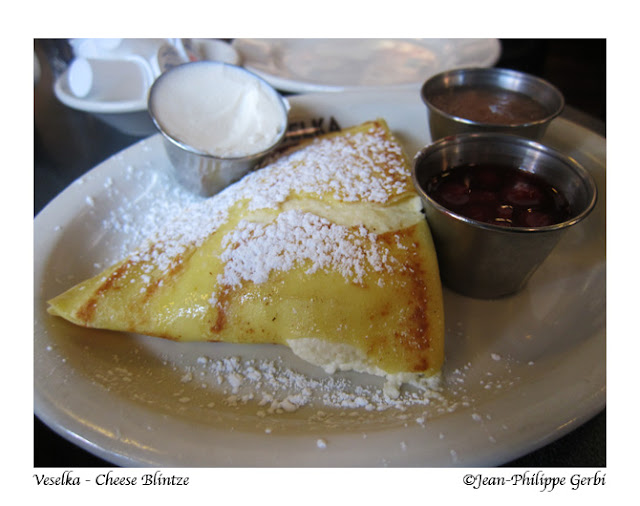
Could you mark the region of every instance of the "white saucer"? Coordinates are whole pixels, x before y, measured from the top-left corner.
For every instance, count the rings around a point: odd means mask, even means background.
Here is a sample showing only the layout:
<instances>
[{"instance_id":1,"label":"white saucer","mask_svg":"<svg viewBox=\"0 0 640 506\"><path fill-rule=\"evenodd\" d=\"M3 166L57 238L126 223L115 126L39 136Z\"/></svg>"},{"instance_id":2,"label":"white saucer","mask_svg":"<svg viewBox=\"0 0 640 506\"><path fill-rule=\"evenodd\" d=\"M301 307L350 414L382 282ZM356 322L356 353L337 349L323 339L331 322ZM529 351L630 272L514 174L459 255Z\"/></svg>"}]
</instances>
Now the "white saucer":
<instances>
[{"instance_id":1,"label":"white saucer","mask_svg":"<svg viewBox=\"0 0 640 506\"><path fill-rule=\"evenodd\" d=\"M471 66L489 67L495 64L500 56L501 48L498 39L235 39L232 44L241 56L245 67L258 74L279 90L293 92L323 92L382 87L418 88L426 79L439 72L453 68Z\"/></svg>"}]
</instances>

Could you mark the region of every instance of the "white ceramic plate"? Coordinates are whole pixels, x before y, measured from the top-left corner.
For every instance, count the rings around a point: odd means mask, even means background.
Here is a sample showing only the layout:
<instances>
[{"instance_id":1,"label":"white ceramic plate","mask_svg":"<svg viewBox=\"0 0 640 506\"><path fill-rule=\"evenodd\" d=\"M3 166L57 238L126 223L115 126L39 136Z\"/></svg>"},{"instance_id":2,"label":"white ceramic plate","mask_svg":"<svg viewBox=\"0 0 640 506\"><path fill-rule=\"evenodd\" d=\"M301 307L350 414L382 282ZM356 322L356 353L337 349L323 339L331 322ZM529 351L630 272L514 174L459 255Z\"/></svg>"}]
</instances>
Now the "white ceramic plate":
<instances>
[{"instance_id":1,"label":"white ceramic plate","mask_svg":"<svg viewBox=\"0 0 640 506\"><path fill-rule=\"evenodd\" d=\"M558 438L599 412L605 405L606 372L605 301L605 139L560 118L550 126L545 141L577 158L593 173L600 191L597 207L587 220L570 230L521 294L498 301L483 301L466 298L445 290L446 338L445 388L442 400L386 408L378 397L380 380L364 375L341 374L332 378L296 358L287 349L276 346L242 346L219 343L182 344L141 336L84 329L45 314L45 301L80 280L101 270L172 208L178 208L194 199L172 184L160 137L146 139L97 166L50 203L35 219L35 412L43 421L65 437L102 458L123 466L490 466L505 463ZM378 117L385 117L411 157L428 139L425 109L414 92L305 95L291 98L291 125L298 127L344 127ZM309 395L304 406L294 410L291 403ZM260 369L263 381L251 380ZM354 382L341 388L338 379ZM274 384L273 370L282 383Z\"/></svg>"},{"instance_id":2,"label":"white ceramic plate","mask_svg":"<svg viewBox=\"0 0 640 506\"><path fill-rule=\"evenodd\" d=\"M498 39L353 39L235 39L232 44L240 54L245 67L258 74L279 90L294 92L324 92L379 87L400 87L416 89L430 76L449 69L470 66L490 67L497 62L501 51Z\"/></svg>"}]
</instances>

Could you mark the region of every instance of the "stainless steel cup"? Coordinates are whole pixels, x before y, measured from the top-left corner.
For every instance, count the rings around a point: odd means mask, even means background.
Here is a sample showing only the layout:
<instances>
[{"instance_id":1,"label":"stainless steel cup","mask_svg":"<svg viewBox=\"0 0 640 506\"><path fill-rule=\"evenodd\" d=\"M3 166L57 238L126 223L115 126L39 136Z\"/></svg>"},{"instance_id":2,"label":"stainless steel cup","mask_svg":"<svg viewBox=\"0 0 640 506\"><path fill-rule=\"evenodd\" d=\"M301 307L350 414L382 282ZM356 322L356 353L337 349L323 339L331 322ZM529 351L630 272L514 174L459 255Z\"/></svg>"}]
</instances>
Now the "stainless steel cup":
<instances>
[{"instance_id":1,"label":"stainless steel cup","mask_svg":"<svg viewBox=\"0 0 640 506\"><path fill-rule=\"evenodd\" d=\"M497 298L518 292L547 257L567 229L581 221L593 210L597 197L596 185L590 174L574 160L550 148L531 140L507 134L482 133L478 134L463 134L442 139L424 148L416 155L413 165L413 181L422 199L435 244L443 283L455 291L475 298ZM469 163L492 164L517 168L537 174L565 195L572 210L570 218L564 222L549 226L534 228L511 227L506 228L473 220L449 211L430 197L426 191L426 182L435 175L448 169Z\"/></svg>"},{"instance_id":2,"label":"stainless steel cup","mask_svg":"<svg viewBox=\"0 0 640 506\"><path fill-rule=\"evenodd\" d=\"M263 79L241 67L221 62L199 61L177 66L161 75L154 83L149 91L148 104L149 114L158 131L162 134L164 147L178 181L190 191L205 197L211 196L242 177L253 168L282 142L287 132L289 107L288 101ZM259 152L250 153L245 156L217 156L193 147L187 140L172 135L158 118L158 108L163 105L156 102L156 91L159 84L170 76L183 70L188 66L204 66L224 67L238 75L242 75L249 81L259 84L267 93L272 95L278 103L283 125L270 146ZM218 83L214 81L209 83L209 93L215 95Z\"/></svg>"},{"instance_id":3,"label":"stainless steel cup","mask_svg":"<svg viewBox=\"0 0 640 506\"><path fill-rule=\"evenodd\" d=\"M563 112L565 101L563 95L555 86L544 80L525 73L507 69L491 68L466 68L447 71L434 76L427 80L421 88L421 97L427 108L429 125L432 140L463 133L486 132L507 133L540 140L551 121ZM452 115L434 106L430 99L438 94L456 88L496 89L520 93L535 100L549 112L546 116L536 121L507 125L483 123Z\"/></svg>"},{"instance_id":4,"label":"stainless steel cup","mask_svg":"<svg viewBox=\"0 0 640 506\"><path fill-rule=\"evenodd\" d=\"M265 151L249 156L232 158L228 157L219 157L196 150L175 140L167 135L163 135L163 143L168 157L173 167L176 178L185 188L198 195L208 197L213 195L241 178L248 172L263 158L277 146L284 136L285 129L278 139L277 143Z\"/></svg>"}]
</instances>

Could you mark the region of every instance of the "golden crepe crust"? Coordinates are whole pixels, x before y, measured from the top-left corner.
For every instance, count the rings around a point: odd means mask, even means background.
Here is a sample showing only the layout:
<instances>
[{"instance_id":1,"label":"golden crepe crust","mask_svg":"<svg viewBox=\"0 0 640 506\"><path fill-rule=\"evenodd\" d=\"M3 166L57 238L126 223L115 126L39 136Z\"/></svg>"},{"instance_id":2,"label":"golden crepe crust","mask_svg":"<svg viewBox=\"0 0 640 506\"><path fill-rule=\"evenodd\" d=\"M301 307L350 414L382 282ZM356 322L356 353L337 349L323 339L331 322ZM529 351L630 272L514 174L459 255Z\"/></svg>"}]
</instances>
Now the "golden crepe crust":
<instances>
[{"instance_id":1,"label":"golden crepe crust","mask_svg":"<svg viewBox=\"0 0 640 506\"><path fill-rule=\"evenodd\" d=\"M422 223L400 230L377 235L376 241L385 245L399 264L399 268L375 277L366 277L360 282L339 280L317 273L311 278L321 286L332 285L336 291L325 296L320 290L316 297L325 297L321 304L330 304L326 297L332 297L335 307L326 313L317 313L306 308L300 299L311 298L316 294L290 288L284 293L273 288L278 288L278 280L274 279L267 285L248 282L235 288L229 285L221 286L210 330L213 340L264 343L282 343L283 327L289 340L304 337L320 337L330 341L351 343L364 349L367 355L386 370L396 372L421 372L438 370L442 363L442 347L435 344L442 339L443 329L441 291L437 271L423 253L425 249L424 227ZM253 313L244 311L249 302L237 303L250 295L260 300L260 307L267 313L270 306L275 311L256 318ZM289 303L303 322L315 322L307 325L281 309L285 302ZM289 279L291 287L295 287L298 280L304 278L304 267L299 267L299 277ZM354 329L355 336L348 335L350 329ZM351 314L350 307L361 315ZM359 336L367 333L365 342ZM356 307L355 299L362 303ZM237 335L242 336L242 341L237 340Z\"/></svg>"},{"instance_id":2,"label":"golden crepe crust","mask_svg":"<svg viewBox=\"0 0 640 506\"><path fill-rule=\"evenodd\" d=\"M408 323L402 330L396 329L388 338L389 344L385 346L375 342L370 344L369 354L375 355L375 350L383 350L393 345L396 350L400 349L405 356L406 372L422 372L439 366L441 364L431 364L431 344L432 337L437 335L437 332L431 332L429 319L431 298L429 292L429 288L425 282L426 276L423 267L424 263L418 256L419 244L414 240L410 257L403 262L406 269L403 274L396 274L405 280L408 306ZM417 232L417 226L398 232L412 240ZM390 242L396 238L396 234L387 233L381 236L382 240ZM385 318L387 309L383 309L380 316ZM378 359L383 362L383 356Z\"/></svg>"},{"instance_id":3,"label":"golden crepe crust","mask_svg":"<svg viewBox=\"0 0 640 506\"><path fill-rule=\"evenodd\" d=\"M220 259L224 240L245 219L271 220L283 216L285 204L305 205L314 200L325 202L330 211L342 205L347 214L375 208L386 220L388 213L416 197L402 149L385 149L378 171L372 177L382 180L389 189L388 198L378 193L372 201L340 204L341 197L351 197L348 186L341 192L306 193L292 190L267 216L250 210L250 200L238 198L229 206L228 215L210 231L204 229L201 240L187 241L177 254L163 236L116 266L51 301L50 312L84 326L128 331L180 341L189 340L284 344L291 339L315 337L338 343L344 342L364 350L371 361L387 372L437 372L442 365L444 332L441 288L435 253L426 221L419 213L412 217L417 223L381 232L362 231L363 225L337 225L330 220L322 221L322 231L335 226L347 237L357 237L366 270L358 280L328 267L309 273L309 259L300 258L289 271L272 270L267 282L259 283L246 279L233 283L224 280L226 264ZM357 143L349 132L366 132L372 139L393 139L384 121L369 122L350 131L330 134L323 139L339 139L342 146ZM288 155L306 153L303 145L279 157L278 178L296 177L295 170L286 165ZM373 251L387 257L388 263L374 268L366 262L367 254ZM272 165L253 174L252 185L268 179ZM236 254L240 244L228 244L230 255ZM161 269L152 259L167 255ZM308 301L315 296L325 297L320 305ZM376 157L375 148L361 156ZM310 212L300 209L294 211L306 216ZM333 156L329 148L321 156ZM305 145L317 146L315 139Z\"/></svg>"}]
</instances>

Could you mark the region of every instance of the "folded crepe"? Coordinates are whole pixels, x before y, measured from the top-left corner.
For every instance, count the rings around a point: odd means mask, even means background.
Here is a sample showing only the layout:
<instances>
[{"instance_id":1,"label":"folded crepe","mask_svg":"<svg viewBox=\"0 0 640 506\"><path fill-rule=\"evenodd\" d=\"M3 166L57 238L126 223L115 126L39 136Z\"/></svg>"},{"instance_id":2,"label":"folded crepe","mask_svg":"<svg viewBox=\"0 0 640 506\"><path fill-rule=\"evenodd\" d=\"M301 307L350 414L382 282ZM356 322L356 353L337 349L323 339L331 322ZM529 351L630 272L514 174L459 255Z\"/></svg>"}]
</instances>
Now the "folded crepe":
<instances>
[{"instance_id":1,"label":"folded crepe","mask_svg":"<svg viewBox=\"0 0 640 506\"><path fill-rule=\"evenodd\" d=\"M382 119L316 138L282 154L265 167L251 173L218 194L188 208L127 258L49 301L49 312L82 326L143 334L181 341L220 341L236 343L274 343L288 346L299 356L330 371L353 370L381 375L400 383L437 376L443 362L444 330L441 281L431 236L412 182L407 158Z\"/></svg>"}]
</instances>

